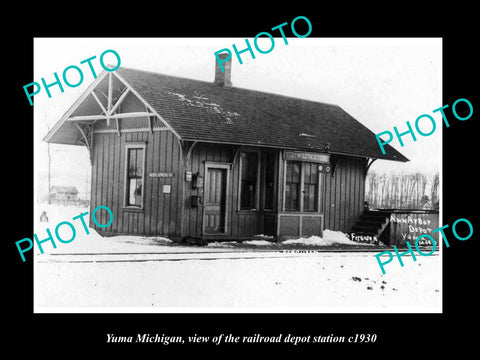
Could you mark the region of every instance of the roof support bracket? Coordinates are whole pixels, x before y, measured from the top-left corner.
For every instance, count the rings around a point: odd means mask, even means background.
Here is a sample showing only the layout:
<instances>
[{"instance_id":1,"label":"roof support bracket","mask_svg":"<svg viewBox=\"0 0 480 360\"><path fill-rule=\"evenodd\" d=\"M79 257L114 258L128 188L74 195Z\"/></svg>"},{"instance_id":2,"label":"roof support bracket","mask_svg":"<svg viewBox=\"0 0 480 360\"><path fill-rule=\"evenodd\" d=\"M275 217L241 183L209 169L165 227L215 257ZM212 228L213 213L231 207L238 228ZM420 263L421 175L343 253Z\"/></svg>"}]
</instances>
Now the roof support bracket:
<instances>
[{"instance_id":1,"label":"roof support bracket","mask_svg":"<svg viewBox=\"0 0 480 360\"><path fill-rule=\"evenodd\" d=\"M148 117L148 126L150 130L150 133L153 134L153 121L152 117L153 115L154 117L153 113L152 116L149 116ZM149 113L149 111L146 105L145 106L145 112ZM127 90L128 92L128 89Z\"/></svg>"},{"instance_id":2,"label":"roof support bracket","mask_svg":"<svg viewBox=\"0 0 480 360\"><path fill-rule=\"evenodd\" d=\"M234 150L234 151L231 163L231 168L232 170L233 166L237 160L239 156L240 152L242 146L236 146Z\"/></svg>"},{"instance_id":3,"label":"roof support bracket","mask_svg":"<svg viewBox=\"0 0 480 360\"><path fill-rule=\"evenodd\" d=\"M121 131L119 121L121 121L117 118L115 119L116 121L117 133L120 138L121 136Z\"/></svg>"},{"instance_id":4,"label":"roof support bracket","mask_svg":"<svg viewBox=\"0 0 480 360\"><path fill-rule=\"evenodd\" d=\"M331 176L333 177L335 176L336 168L338 164L345 156L336 154L332 154L331 157L331 163L332 167Z\"/></svg>"},{"instance_id":5,"label":"roof support bracket","mask_svg":"<svg viewBox=\"0 0 480 360\"><path fill-rule=\"evenodd\" d=\"M374 162L378 159L375 158L368 158L366 159L367 163L366 161L366 166L365 170L364 177L366 177L369 169L373 163Z\"/></svg>"},{"instance_id":6,"label":"roof support bracket","mask_svg":"<svg viewBox=\"0 0 480 360\"><path fill-rule=\"evenodd\" d=\"M89 156L91 165L93 165L93 125L91 125L87 124L82 130L82 127L77 123L75 123L75 125L81 134L82 136L80 140L80 142L84 144L89 152Z\"/></svg>"},{"instance_id":7,"label":"roof support bracket","mask_svg":"<svg viewBox=\"0 0 480 360\"><path fill-rule=\"evenodd\" d=\"M187 172L191 170L191 156L193 149L198 143L197 141L181 141L182 156L183 164Z\"/></svg>"}]
</instances>

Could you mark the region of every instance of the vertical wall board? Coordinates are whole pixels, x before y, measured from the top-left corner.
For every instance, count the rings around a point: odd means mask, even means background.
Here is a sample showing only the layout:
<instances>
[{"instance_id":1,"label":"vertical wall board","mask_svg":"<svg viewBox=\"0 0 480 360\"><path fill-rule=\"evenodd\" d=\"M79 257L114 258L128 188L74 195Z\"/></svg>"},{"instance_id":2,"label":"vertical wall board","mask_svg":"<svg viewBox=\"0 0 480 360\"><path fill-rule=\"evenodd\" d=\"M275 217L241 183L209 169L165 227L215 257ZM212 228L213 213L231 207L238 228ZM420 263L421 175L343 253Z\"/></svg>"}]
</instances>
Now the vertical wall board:
<instances>
[{"instance_id":1,"label":"vertical wall board","mask_svg":"<svg viewBox=\"0 0 480 360\"><path fill-rule=\"evenodd\" d=\"M170 169L166 171L172 172L173 177L169 179L171 185L170 204L170 214L168 234L171 236L177 235L176 227L178 222L177 217L177 213L181 212L178 207L177 198L180 188L178 185L178 178L180 177L179 154L179 144L176 137L171 133L169 132L171 140L171 150Z\"/></svg>"},{"instance_id":2,"label":"vertical wall board","mask_svg":"<svg viewBox=\"0 0 480 360\"><path fill-rule=\"evenodd\" d=\"M157 199L158 197L157 210L157 216L156 233L161 236L163 233L164 211L165 207L165 198L163 192L163 178L159 178L155 180L158 184L158 192ZM166 140L167 135L166 132L161 132L159 148L159 172L164 172L165 168L166 158L165 159L167 141Z\"/></svg>"},{"instance_id":3,"label":"vertical wall board","mask_svg":"<svg viewBox=\"0 0 480 360\"><path fill-rule=\"evenodd\" d=\"M108 136L104 135L102 137L102 156L100 184L99 184L101 191L100 201L100 205L106 205L108 186L108 171L107 173L108 167ZM104 211L101 211L96 214L99 215L97 220L100 224L104 224Z\"/></svg>"},{"instance_id":4,"label":"vertical wall board","mask_svg":"<svg viewBox=\"0 0 480 360\"><path fill-rule=\"evenodd\" d=\"M347 193L349 184L351 179L348 176L349 170L351 166L347 159L343 161L348 163L342 169L341 192L341 199L339 215L340 219L340 229L345 229L347 225L348 212L348 208Z\"/></svg>"},{"instance_id":5,"label":"vertical wall board","mask_svg":"<svg viewBox=\"0 0 480 360\"><path fill-rule=\"evenodd\" d=\"M239 180L238 176L239 172L239 157L238 155L232 166L230 186L231 186L231 196L232 198L230 211L230 215L229 217L231 226L230 227L230 235L239 234L239 221L238 216L236 216L237 212L238 202L238 190Z\"/></svg>"},{"instance_id":6,"label":"vertical wall board","mask_svg":"<svg viewBox=\"0 0 480 360\"><path fill-rule=\"evenodd\" d=\"M99 136L94 135L93 147L92 152L93 150L92 159L91 182L90 192L91 194L90 199L89 226L93 228L96 227L91 219L91 215L93 211L97 205L97 193L96 189L97 189L98 155L98 140Z\"/></svg>"},{"instance_id":7,"label":"vertical wall board","mask_svg":"<svg viewBox=\"0 0 480 360\"><path fill-rule=\"evenodd\" d=\"M157 229L158 213L159 201L158 197L159 191L159 182L155 179L151 179L151 212L150 216L151 220L150 227L150 235L158 235ZM150 159L152 159L151 170L153 172L159 172L160 152L160 147L161 133L157 132L153 134L152 152L150 155Z\"/></svg>"},{"instance_id":8,"label":"vertical wall board","mask_svg":"<svg viewBox=\"0 0 480 360\"><path fill-rule=\"evenodd\" d=\"M186 217L188 217L188 229L187 234L192 235L196 234L197 215L198 207L192 207L190 203L191 196L198 194L196 190L192 188L192 182L187 182L185 186L186 191L187 195L187 210ZM196 145L191 154L191 159L190 157L191 163L192 179L193 181L193 176L199 172L199 163L198 156L196 156L198 149Z\"/></svg>"},{"instance_id":9,"label":"vertical wall board","mask_svg":"<svg viewBox=\"0 0 480 360\"><path fill-rule=\"evenodd\" d=\"M351 194L350 190L354 181L354 169L355 163L353 160L350 165L345 168L345 203L344 201L345 217L344 216L345 221L343 227L344 228L350 228L351 210L351 205L354 200Z\"/></svg>"},{"instance_id":10,"label":"vertical wall board","mask_svg":"<svg viewBox=\"0 0 480 360\"><path fill-rule=\"evenodd\" d=\"M334 176L331 180L331 189L330 187L331 193L331 226L333 226L329 229L335 230L337 228L338 224L336 221L337 219L336 215L337 211L337 197L336 197L338 185L337 186L338 180L338 174L336 170L335 174L335 178Z\"/></svg>"},{"instance_id":11,"label":"vertical wall board","mask_svg":"<svg viewBox=\"0 0 480 360\"><path fill-rule=\"evenodd\" d=\"M336 192L336 187L337 175L335 170L335 175L334 177L330 176L329 187L330 196L329 213L329 221L330 225L329 229L334 230L335 230L336 226L335 220L336 204L336 200L335 196Z\"/></svg>"},{"instance_id":12,"label":"vertical wall board","mask_svg":"<svg viewBox=\"0 0 480 360\"><path fill-rule=\"evenodd\" d=\"M125 211L122 210L122 226L121 233L130 233L129 224L129 213Z\"/></svg>"},{"instance_id":13,"label":"vertical wall board","mask_svg":"<svg viewBox=\"0 0 480 360\"><path fill-rule=\"evenodd\" d=\"M103 175L104 177L103 171L104 167L103 166L104 158L105 138L103 134L102 133L99 137L98 148L98 157L97 180L97 186L96 184L97 192L97 203L96 207L103 204ZM97 229L102 229L100 228L96 226Z\"/></svg>"},{"instance_id":14,"label":"vertical wall board","mask_svg":"<svg viewBox=\"0 0 480 360\"><path fill-rule=\"evenodd\" d=\"M148 198L148 194L146 191L146 185L148 181L149 176L147 171L148 165L151 161L148 151L149 133L147 132L142 132L138 133L138 137L139 136L137 140L145 143L144 156L144 173L143 196L143 211L138 214L138 234L147 234L145 227L145 220L147 210L149 213L150 201Z\"/></svg>"},{"instance_id":15,"label":"vertical wall board","mask_svg":"<svg viewBox=\"0 0 480 360\"><path fill-rule=\"evenodd\" d=\"M344 213L345 207L344 209L345 195L345 174L344 167L346 160L342 159L342 163L338 168L338 182L336 190L337 194L336 212L335 212L337 220L336 222L337 226L336 225L336 230L342 229L344 224Z\"/></svg>"},{"instance_id":16,"label":"vertical wall board","mask_svg":"<svg viewBox=\"0 0 480 360\"><path fill-rule=\"evenodd\" d=\"M144 200L144 206L143 229L143 233L149 235L151 234L151 230L150 225L151 225L152 203L152 187L153 179L148 175L152 172L153 160L153 146L154 134L144 133L144 141L146 141L145 154L146 161L145 164Z\"/></svg>"},{"instance_id":17,"label":"vertical wall board","mask_svg":"<svg viewBox=\"0 0 480 360\"><path fill-rule=\"evenodd\" d=\"M366 159L362 159L361 166L361 173L359 191L359 198L360 202L359 207L359 213L363 212L364 203L365 199L365 174L366 168L368 161L368 159L364 158Z\"/></svg>"},{"instance_id":18,"label":"vertical wall board","mask_svg":"<svg viewBox=\"0 0 480 360\"><path fill-rule=\"evenodd\" d=\"M125 150L124 152L125 146L125 137L121 136L119 139L118 157L117 155L118 162L117 166L118 170L118 176L116 180L118 187L118 193L117 198L118 206L115 210L117 215L117 232L120 233L124 232L123 226L124 222L123 215L123 211L122 209L124 205L125 195L124 178L125 180Z\"/></svg>"},{"instance_id":19,"label":"vertical wall board","mask_svg":"<svg viewBox=\"0 0 480 360\"><path fill-rule=\"evenodd\" d=\"M204 163L201 159L206 159L206 152L205 147L204 147L200 145L199 149L197 161L198 161L198 172L205 180L205 172ZM197 208L196 217L196 226L195 235L198 236L202 235L202 228L203 212L203 208L200 203ZM199 196L203 197L203 193L200 195L199 193ZM202 189L198 189L202 191L204 190Z\"/></svg>"},{"instance_id":20,"label":"vertical wall board","mask_svg":"<svg viewBox=\"0 0 480 360\"><path fill-rule=\"evenodd\" d=\"M112 208L111 208L114 218L111 226L112 232L118 232L118 209L120 204L118 200L119 186L120 185L119 178L119 166L118 168L120 153L120 139L117 135L114 139L114 143L112 147L113 154L112 157L112 196Z\"/></svg>"},{"instance_id":21,"label":"vertical wall board","mask_svg":"<svg viewBox=\"0 0 480 360\"><path fill-rule=\"evenodd\" d=\"M340 210L341 201L342 173L342 164L338 163L336 168L334 180L334 186L332 190L334 191L334 209L333 207L334 226L333 230L339 230L341 225L340 222L340 214L341 208Z\"/></svg>"},{"instance_id":22,"label":"vertical wall board","mask_svg":"<svg viewBox=\"0 0 480 360\"><path fill-rule=\"evenodd\" d=\"M330 188L331 174L325 174L324 177L324 183L323 187L324 201L323 205L324 219L324 224L325 228L330 228L330 217L329 217L331 213L330 208L330 198L331 200L330 192Z\"/></svg>"},{"instance_id":23,"label":"vertical wall board","mask_svg":"<svg viewBox=\"0 0 480 360\"><path fill-rule=\"evenodd\" d=\"M108 188L107 201L107 205L110 209L114 208L114 188L116 184L114 175L115 155L115 137L110 137L109 141L108 158ZM108 232L113 232L113 221L111 225L104 229ZM108 223L109 219L109 214L105 211L101 211L105 213L106 220L103 224Z\"/></svg>"},{"instance_id":24,"label":"vertical wall board","mask_svg":"<svg viewBox=\"0 0 480 360\"><path fill-rule=\"evenodd\" d=\"M354 210L354 206L356 195L353 189L355 184L355 180L358 173L356 171L356 159L351 159L353 160L351 166L348 167L348 173L347 177L348 181L347 187L346 204L347 220L345 225L345 229L346 228L350 229L353 224L352 223L353 216L355 212Z\"/></svg>"},{"instance_id":25,"label":"vertical wall board","mask_svg":"<svg viewBox=\"0 0 480 360\"><path fill-rule=\"evenodd\" d=\"M358 164L359 174L357 180L357 184L356 193L358 194L358 198L356 212L358 214L362 214L364 209L365 193L365 173L367 161L368 160L363 158L358 160Z\"/></svg>"},{"instance_id":26,"label":"vertical wall board","mask_svg":"<svg viewBox=\"0 0 480 360\"><path fill-rule=\"evenodd\" d=\"M277 195L276 193L277 203L277 207L278 211L283 211L283 206L284 184L284 171L283 150L279 150L277 158L278 164L276 176L278 178Z\"/></svg>"},{"instance_id":27,"label":"vertical wall board","mask_svg":"<svg viewBox=\"0 0 480 360\"><path fill-rule=\"evenodd\" d=\"M96 135L95 158L96 156L96 170L95 172L96 176L95 187L91 189L95 194L95 201L94 208L101 205L101 179L102 175L101 171L103 163L103 135L99 134L101 135ZM96 229L99 228L95 225L92 226ZM93 214L93 208L92 211Z\"/></svg>"},{"instance_id":28,"label":"vertical wall board","mask_svg":"<svg viewBox=\"0 0 480 360\"><path fill-rule=\"evenodd\" d=\"M162 188L162 193L164 201L163 214L163 227L162 234L167 235L170 225L170 217L172 210L171 203L171 199L172 193L168 194L163 192L163 185L171 185L171 178L161 178ZM165 152L165 163L164 167L162 171L165 172L170 172L172 163L172 137L170 133L166 133Z\"/></svg>"},{"instance_id":29,"label":"vertical wall board","mask_svg":"<svg viewBox=\"0 0 480 360\"><path fill-rule=\"evenodd\" d=\"M176 236L183 236L183 232L184 196L185 170L182 159L181 145L178 139L174 137L175 149L174 151L175 153L173 164L175 174L174 183L177 190L176 195L175 202L176 214L173 231Z\"/></svg>"},{"instance_id":30,"label":"vertical wall board","mask_svg":"<svg viewBox=\"0 0 480 360\"><path fill-rule=\"evenodd\" d=\"M350 186L351 201L350 202L350 212L351 216L349 218L348 228L351 228L353 225L353 218L357 211L357 205L359 201L358 193L356 190L356 185L359 179L358 178L360 174L359 167L359 161L355 157L354 162L352 168L352 180Z\"/></svg>"},{"instance_id":31,"label":"vertical wall board","mask_svg":"<svg viewBox=\"0 0 480 360\"><path fill-rule=\"evenodd\" d=\"M346 225L347 229L351 229L357 210L356 206L359 201L358 193L355 190L356 183L361 175L359 168L359 163L358 158L352 158L352 164L350 168L351 175L350 176L351 180L350 181L350 189L349 214L348 221Z\"/></svg>"},{"instance_id":32,"label":"vertical wall board","mask_svg":"<svg viewBox=\"0 0 480 360\"><path fill-rule=\"evenodd\" d=\"M137 212L130 212L129 214L130 218L131 230L133 234L138 234L138 217L139 213Z\"/></svg>"}]
</instances>

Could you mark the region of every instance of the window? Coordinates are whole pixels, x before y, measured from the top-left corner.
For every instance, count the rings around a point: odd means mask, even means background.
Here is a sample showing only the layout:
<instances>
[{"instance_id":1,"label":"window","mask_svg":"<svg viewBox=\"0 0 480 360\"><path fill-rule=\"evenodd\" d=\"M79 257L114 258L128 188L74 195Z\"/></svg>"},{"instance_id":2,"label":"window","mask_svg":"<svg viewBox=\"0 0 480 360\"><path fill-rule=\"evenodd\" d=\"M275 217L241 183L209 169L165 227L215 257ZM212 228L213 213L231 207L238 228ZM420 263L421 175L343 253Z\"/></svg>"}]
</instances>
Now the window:
<instances>
[{"instance_id":1,"label":"window","mask_svg":"<svg viewBox=\"0 0 480 360\"><path fill-rule=\"evenodd\" d=\"M299 202L300 182L300 178L301 162L297 161L286 161L286 175L285 198L285 210L300 210Z\"/></svg>"},{"instance_id":2,"label":"window","mask_svg":"<svg viewBox=\"0 0 480 360\"><path fill-rule=\"evenodd\" d=\"M265 168L264 201L264 209L269 210L273 209L274 198L275 164L275 152L267 152L265 155Z\"/></svg>"},{"instance_id":3,"label":"window","mask_svg":"<svg viewBox=\"0 0 480 360\"><path fill-rule=\"evenodd\" d=\"M303 203L303 211L315 211L317 207L317 203L318 175L318 164L314 163L303 162L304 176L304 181L303 194L304 198Z\"/></svg>"},{"instance_id":4,"label":"window","mask_svg":"<svg viewBox=\"0 0 480 360\"><path fill-rule=\"evenodd\" d=\"M144 147L127 147L126 162L127 166L126 173L126 200L125 202L126 206L142 208L143 206L143 190L144 158Z\"/></svg>"},{"instance_id":5,"label":"window","mask_svg":"<svg viewBox=\"0 0 480 360\"><path fill-rule=\"evenodd\" d=\"M240 210L253 210L257 209L257 188L259 161L257 152L241 152L241 171L240 194Z\"/></svg>"},{"instance_id":6,"label":"window","mask_svg":"<svg viewBox=\"0 0 480 360\"><path fill-rule=\"evenodd\" d=\"M287 211L298 211L313 212L318 210L318 200L319 178L318 164L309 162L291 161L287 160L286 163L285 190L285 202L284 209Z\"/></svg>"}]
</instances>

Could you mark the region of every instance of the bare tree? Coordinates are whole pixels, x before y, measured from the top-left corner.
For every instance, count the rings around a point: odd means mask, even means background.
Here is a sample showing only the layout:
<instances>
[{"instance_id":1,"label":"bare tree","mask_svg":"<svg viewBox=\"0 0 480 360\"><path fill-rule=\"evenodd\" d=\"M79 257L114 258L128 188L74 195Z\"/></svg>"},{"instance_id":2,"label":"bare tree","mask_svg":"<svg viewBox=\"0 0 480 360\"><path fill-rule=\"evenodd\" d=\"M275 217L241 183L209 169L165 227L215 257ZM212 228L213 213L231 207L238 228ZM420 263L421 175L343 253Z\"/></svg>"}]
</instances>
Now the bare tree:
<instances>
[{"instance_id":1,"label":"bare tree","mask_svg":"<svg viewBox=\"0 0 480 360\"><path fill-rule=\"evenodd\" d=\"M431 207L435 209L439 209L439 173L435 173L433 177L431 178L430 183L431 183L430 190L430 197Z\"/></svg>"},{"instance_id":2,"label":"bare tree","mask_svg":"<svg viewBox=\"0 0 480 360\"><path fill-rule=\"evenodd\" d=\"M379 175L373 171L368 174L366 181L366 199L369 203L371 207L384 208L423 208L427 207L434 208L438 208L438 188L439 182L438 173L430 176L419 172L414 173L386 174Z\"/></svg>"}]
</instances>

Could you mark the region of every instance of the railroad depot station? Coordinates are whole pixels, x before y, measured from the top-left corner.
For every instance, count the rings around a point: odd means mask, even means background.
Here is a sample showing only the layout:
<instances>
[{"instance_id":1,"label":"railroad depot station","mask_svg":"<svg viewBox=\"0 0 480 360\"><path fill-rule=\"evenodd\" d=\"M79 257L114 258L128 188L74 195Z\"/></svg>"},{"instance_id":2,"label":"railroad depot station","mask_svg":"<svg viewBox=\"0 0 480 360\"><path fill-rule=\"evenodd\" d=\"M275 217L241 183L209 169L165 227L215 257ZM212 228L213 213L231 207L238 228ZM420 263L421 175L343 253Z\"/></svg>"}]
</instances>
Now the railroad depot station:
<instances>
[{"instance_id":1,"label":"railroad depot station","mask_svg":"<svg viewBox=\"0 0 480 360\"><path fill-rule=\"evenodd\" d=\"M324 229L375 236L379 236L389 222L390 214L365 212L365 178L371 164L378 159L404 162L409 160L388 144L383 155L378 145L375 134L343 110L339 106L235 87L231 84L231 63L225 62L225 73L216 65L214 82L208 82L120 67L114 72L103 71L43 139L50 143L84 146L88 149L92 167L90 207L108 206L115 215L111 226L101 228L91 224L101 235L108 236L126 234L168 237L172 239L192 238L213 239L247 239L259 234L272 236L277 241L296 237L321 236ZM99 223L106 223L109 219L99 219Z\"/></svg>"}]
</instances>

